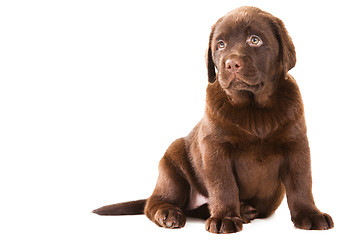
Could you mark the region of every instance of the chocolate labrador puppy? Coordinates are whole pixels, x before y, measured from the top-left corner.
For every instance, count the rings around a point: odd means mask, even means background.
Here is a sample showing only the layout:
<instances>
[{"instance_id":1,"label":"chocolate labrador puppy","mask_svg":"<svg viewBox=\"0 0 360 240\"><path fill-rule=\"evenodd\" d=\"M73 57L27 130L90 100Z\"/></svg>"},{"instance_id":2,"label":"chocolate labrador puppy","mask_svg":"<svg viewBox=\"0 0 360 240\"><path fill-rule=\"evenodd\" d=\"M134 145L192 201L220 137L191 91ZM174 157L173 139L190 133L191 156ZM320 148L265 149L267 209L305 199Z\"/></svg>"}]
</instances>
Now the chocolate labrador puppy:
<instances>
[{"instance_id":1,"label":"chocolate labrador puppy","mask_svg":"<svg viewBox=\"0 0 360 240\"><path fill-rule=\"evenodd\" d=\"M185 216L193 216L205 219L206 230L213 233L231 233L241 231L243 223L247 223L256 218L264 218L270 216L277 209L286 193L292 220L296 228L325 230L334 227L332 219L328 214L320 212L315 205L312 193L312 187L309 144L307 139L303 105L299 89L293 77L287 73L296 63L295 48L282 21L268 13L253 7L241 7L220 18L213 27L210 35L207 56L208 81L205 114L189 135L174 141L167 150L159 165L159 177L154 191L149 199L110 205L93 211L100 215L120 215L145 213L147 217L159 226L169 228L182 228L185 224Z\"/></svg>"}]
</instances>

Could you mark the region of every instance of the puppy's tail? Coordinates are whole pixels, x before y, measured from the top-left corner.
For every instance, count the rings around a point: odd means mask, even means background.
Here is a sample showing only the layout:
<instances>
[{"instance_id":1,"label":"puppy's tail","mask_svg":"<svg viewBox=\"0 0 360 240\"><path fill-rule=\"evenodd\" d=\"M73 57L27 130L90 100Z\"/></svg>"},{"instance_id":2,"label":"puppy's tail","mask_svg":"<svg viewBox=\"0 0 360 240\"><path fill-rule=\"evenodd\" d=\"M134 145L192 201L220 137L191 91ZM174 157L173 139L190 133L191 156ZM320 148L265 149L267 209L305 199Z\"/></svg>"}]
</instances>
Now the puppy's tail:
<instances>
[{"instance_id":1,"label":"puppy's tail","mask_svg":"<svg viewBox=\"0 0 360 240\"><path fill-rule=\"evenodd\" d=\"M146 202L146 198L141 200L133 201L120 203L109 205L107 205L92 211L92 212L97 214L100 215L133 215L144 214L144 210Z\"/></svg>"}]
</instances>

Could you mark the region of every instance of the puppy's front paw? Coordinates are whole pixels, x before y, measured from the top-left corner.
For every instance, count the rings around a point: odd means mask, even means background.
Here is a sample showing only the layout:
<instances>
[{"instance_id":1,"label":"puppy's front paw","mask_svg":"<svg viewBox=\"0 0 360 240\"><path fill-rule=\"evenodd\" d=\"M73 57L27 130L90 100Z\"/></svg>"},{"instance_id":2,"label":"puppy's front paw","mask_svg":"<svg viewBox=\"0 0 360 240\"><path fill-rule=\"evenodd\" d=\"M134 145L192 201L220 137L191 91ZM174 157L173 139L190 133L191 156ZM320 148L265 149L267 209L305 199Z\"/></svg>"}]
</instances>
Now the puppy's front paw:
<instances>
[{"instance_id":1,"label":"puppy's front paw","mask_svg":"<svg viewBox=\"0 0 360 240\"><path fill-rule=\"evenodd\" d=\"M325 230L330 229L334 227L334 224L332 219L331 216L325 213L317 212L315 212L310 213L301 213L296 216L292 220L294 223L295 227L302 229L309 230Z\"/></svg>"},{"instance_id":2,"label":"puppy's front paw","mask_svg":"<svg viewBox=\"0 0 360 240\"><path fill-rule=\"evenodd\" d=\"M239 217L226 217L222 218L209 218L207 219L205 224L206 230L212 233L234 233L242 230L242 219Z\"/></svg>"},{"instance_id":3,"label":"puppy's front paw","mask_svg":"<svg viewBox=\"0 0 360 240\"><path fill-rule=\"evenodd\" d=\"M184 227L185 223L186 223L186 219L182 212L180 210L173 208L168 208L164 209L160 209L156 212L155 217L155 223L160 226L162 227L169 228L179 228Z\"/></svg>"}]
</instances>

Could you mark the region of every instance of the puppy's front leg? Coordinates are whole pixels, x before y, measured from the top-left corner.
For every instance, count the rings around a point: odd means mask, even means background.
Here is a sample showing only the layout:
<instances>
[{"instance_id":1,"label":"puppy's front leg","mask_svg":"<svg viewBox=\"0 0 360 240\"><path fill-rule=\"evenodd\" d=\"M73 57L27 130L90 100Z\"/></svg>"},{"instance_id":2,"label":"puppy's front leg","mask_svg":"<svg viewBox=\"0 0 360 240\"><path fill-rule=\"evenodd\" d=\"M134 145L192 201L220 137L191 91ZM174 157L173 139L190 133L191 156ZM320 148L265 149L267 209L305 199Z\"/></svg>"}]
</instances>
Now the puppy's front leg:
<instances>
[{"instance_id":1,"label":"puppy's front leg","mask_svg":"<svg viewBox=\"0 0 360 240\"><path fill-rule=\"evenodd\" d=\"M206 222L206 230L213 233L234 233L242 230L242 220L240 216L240 204L239 200L238 189L233 171L231 162L227 156L226 152L222 150L218 143L212 143L206 142L202 148L202 153L206 188L207 188L209 196L209 208L211 216Z\"/></svg>"},{"instance_id":2,"label":"puppy's front leg","mask_svg":"<svg viewBox=\"0 0 360 240\"><path fill-rule=\"evenodd\" d=\"M286 161L284 169L282 173L283 182L285 186L288 204L291 214L291 218L296 228L311 230L323 230L332 228L334 225L332 218L328 214L320 212L315 205L312 193L312 185L310 161L310 152L306 135L304 134L299 141L293 145L286 157Z\"/></svg>"}]
</instances>

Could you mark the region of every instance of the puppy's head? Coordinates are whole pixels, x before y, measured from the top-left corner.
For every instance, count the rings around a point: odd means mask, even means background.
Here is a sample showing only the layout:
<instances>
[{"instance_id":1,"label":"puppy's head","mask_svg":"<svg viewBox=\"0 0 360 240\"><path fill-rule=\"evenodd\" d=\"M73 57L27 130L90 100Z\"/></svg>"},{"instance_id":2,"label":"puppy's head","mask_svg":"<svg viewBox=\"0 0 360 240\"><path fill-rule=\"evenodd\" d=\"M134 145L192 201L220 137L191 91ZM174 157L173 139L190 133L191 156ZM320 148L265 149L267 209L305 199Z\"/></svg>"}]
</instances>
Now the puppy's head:
<instances>
[{"instance_id":1,"label":"puppy's head","mask_svg":"<svg viewBox=\"0 0 360 240\"><path fill-rule=\"evenodd\" d=\"M243 7L234 10L218 20L212 28L209 40L209 45L207 55L208 81L212 83L217 80L224 90L232 93L241 91L245 91L257 94L269 88L281 76L285 77L286 73L295 66L296 61L295 48L281 20L257 8L251 7Z\"/></svg>"}]
</instances>

